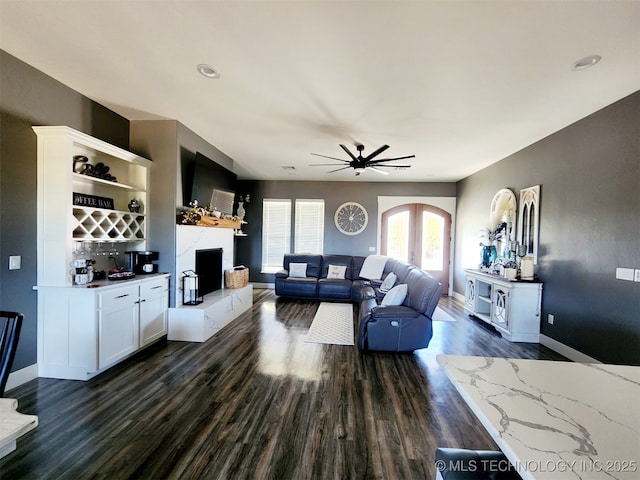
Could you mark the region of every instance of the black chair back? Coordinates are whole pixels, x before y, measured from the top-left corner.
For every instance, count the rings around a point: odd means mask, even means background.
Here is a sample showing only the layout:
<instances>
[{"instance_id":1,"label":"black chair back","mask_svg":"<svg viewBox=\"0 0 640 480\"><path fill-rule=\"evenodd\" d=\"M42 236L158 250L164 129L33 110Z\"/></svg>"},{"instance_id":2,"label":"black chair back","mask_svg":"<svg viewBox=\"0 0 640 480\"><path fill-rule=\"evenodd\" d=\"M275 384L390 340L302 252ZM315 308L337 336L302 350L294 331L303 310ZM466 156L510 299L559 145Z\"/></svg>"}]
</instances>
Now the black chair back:
<instances>
[{"instance_id":1,"label":"black chair back","mask_svg":"<svg viewBox=\"0 0 640 480\"><path fill-rule=\"evenodd\" d=\"M0 311L0 397L4 397L5 388L11 369L17 348L22 322L24 317L22 313L4 311Z\"/></svg>"}]
</instances>

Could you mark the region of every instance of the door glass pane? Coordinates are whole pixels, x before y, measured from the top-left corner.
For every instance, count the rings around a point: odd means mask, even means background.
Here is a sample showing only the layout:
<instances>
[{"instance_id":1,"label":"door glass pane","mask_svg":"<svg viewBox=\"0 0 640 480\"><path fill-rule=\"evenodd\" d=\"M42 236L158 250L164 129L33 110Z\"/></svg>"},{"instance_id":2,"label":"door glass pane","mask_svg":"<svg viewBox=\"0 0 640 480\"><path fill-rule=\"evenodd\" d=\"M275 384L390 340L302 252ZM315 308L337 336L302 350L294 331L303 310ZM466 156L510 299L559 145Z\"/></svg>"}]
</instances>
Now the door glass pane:
<instances>
[{"instance_id":1,"label":"door glass pane","mask_svg":"<svg viewBox=\"0 0 640 480\"><path fill-rule=\"evenodd\" d=\"M444 267L444 218L428 211L423 211L422 226L422 239L423 243L422 248L421 268L425 270L434 271L442 271Z\"/></svg>"},{"instance_id":2,"label":"door glass pane","mask_svg":"<svg viewBox=\"0 0 640 480\"><path fill-rule=\"evenodd\" d=\"M390 216L388 219L387 238L387 255L393 258L404 261L409 261L408 252L409 220L409 211L405 211Z\"/></svg>"}]
</instances>

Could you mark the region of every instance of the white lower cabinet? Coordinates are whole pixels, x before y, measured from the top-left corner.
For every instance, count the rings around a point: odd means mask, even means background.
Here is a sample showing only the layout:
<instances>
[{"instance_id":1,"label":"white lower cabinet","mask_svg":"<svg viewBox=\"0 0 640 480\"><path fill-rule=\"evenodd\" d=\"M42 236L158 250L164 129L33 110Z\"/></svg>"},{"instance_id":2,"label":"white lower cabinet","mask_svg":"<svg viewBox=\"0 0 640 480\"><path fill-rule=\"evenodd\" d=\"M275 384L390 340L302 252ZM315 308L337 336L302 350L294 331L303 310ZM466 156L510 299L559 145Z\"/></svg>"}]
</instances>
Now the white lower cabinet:
<instances>
[{"instance_id":1,"label":"white lower cabinet","mask_svg":"<svg viewBox=\"0 0 640 480\"><path fill-rule=\"evenodd\" d=\"M466 270L465 304L464 309L470 314L492 325L505 338L509 341L539 343L540 329L542 282L515 281L473 270Z\"/></svg>"},{"instance_id":2,"label":"white lower cabinet","mask_svg":"<svg viewBox=\"0 0 640 480\"><path fill-rule=\"evenodd\" d=\"M154 275L120 284L111 282L97 282L89 287L38 287L38 362L39 376L52 378L86 380L167 334L168 284L168 275Z\"/></svg>"},{"instance_id":3,"label":"white lower cabinet","mask_svg":"<svg viewBox=\"0 0 640 480\"><path fill-rule=\"evenodd\" d=\"M98 368L102 369L129 355L137 350L139 346L139 292L140 286L136 285L122 288L99 295L98 322Z\"/></svg>"}]
</instances>

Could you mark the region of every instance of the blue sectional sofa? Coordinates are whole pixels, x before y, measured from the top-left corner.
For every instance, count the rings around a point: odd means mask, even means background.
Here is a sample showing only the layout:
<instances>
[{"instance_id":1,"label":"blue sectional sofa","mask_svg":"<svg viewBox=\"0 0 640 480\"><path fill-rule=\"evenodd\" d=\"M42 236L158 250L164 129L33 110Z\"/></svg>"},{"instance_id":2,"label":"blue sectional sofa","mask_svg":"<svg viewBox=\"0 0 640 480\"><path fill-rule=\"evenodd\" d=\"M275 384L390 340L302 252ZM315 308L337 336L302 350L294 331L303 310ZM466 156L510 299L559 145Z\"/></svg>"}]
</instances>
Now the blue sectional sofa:
<instances>
[{"instance_id":1,"label":"blue sectional sofa","mask_svg":"<svg viewBox=\"0 0 640 480\"><path fill-rule=\"evenodd\" d=\"M367 281L359 276L365 257L358 256L338 255L302 254L285 254L283 262L283 269L275 274L275 293L280 296L300 298L310 298L324 300L346 300L357 304L360 299L360 290ZM306 275L302 277L292 277L289 273L291 263L306 264ZM345 267L344 279L336 278L328 278L330 266Z\"/></svg>"},{"instance_id":2,"label":"blue sectional sofa","mask_svg":"<svg viewBox=\"0 0 640 480\"><path fill-rule=\"evenodd\" d=\"M432 315L442 294L443 286L437 279L412 264L389 258L386 262L380 279L361 279L360 274L365 258L360 256L301 254L286 254L283 263L283 269L275 274L275 291L278 296L339 301L348 301L359 305L358 314L358 346L363 350L406 352L427 347L432 336ZM396 277L395 285L407 285L407 294L399 305L384 304L384 292L380 291L380 282L392 272ZM336 267L344 267L344 278L329 278ZM300 276L293 276L289 274L299 268L302 263L304 267Z\"/></svg>"}]
</instances>

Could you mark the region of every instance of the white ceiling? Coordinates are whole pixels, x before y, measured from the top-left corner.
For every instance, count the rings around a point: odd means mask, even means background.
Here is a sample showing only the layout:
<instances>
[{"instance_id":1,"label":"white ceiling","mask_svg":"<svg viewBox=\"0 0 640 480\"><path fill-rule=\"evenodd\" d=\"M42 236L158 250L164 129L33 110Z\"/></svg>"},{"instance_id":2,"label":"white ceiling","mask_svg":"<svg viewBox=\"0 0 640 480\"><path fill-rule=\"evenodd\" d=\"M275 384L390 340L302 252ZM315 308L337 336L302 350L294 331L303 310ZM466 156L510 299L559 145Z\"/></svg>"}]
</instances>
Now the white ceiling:
<instances>
[{"instance_id":1,"label":"white ceiling","mask_svg":"<svg viewBox=\"0 0 640 480\"><path fill-rule=\"evenodd\" d=\"M0 1L0 48L129 119L175 118L235 160L239 178L296 180L381 181L456 181L531 144L640 88L640 2L636 1L218 1ZM328 174L329 167L310 167L324 161L311 153L347 158L338 144L364 143L365 155L385 143L392 146L381 157L415 154L411 168L384 176L368 171L356 178L352 170ZM592 69L571 71L574 61L590 54L600 54L603 60ZM200 76L195 67L204 62L221 71L217 81ZM293 173L282 166L295 166Z\"/></svg>"}]
</instances>

